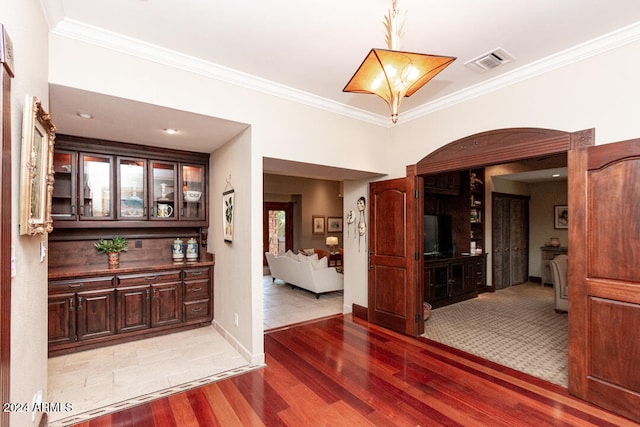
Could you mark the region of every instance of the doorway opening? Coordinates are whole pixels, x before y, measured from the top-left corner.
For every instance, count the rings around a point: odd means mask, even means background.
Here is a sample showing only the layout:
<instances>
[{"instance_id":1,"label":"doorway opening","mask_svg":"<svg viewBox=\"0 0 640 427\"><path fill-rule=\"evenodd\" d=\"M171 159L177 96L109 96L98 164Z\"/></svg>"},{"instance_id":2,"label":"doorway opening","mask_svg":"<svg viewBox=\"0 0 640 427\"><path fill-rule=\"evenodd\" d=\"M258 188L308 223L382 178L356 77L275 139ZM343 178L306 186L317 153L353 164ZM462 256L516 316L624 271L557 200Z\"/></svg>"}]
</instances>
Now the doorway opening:
<instances>
[{"instance_id":1,"label":"doorway opening","mask_svg":"<svg viewBox=\"0 0 640 427\"><path fill-rule=\"evenodd\" d=\"M263 212L263 253L271 253L277 256L282 255L288 250L293 249L293 204L290 202L265 202ZM266 257L263 256L263 266L267 265Z\"/></svg>"},{"instance_id":2,"label":"doorway opening","mask_svg":"<svg viewBox=\"0 0 640 427\"><path fill-rule=\"evenodd\" d=\"M421 177L454 171L483 168L521 161L537 159L543 159L566 154L570 149L582 146L594 145L594 134L592 129L574 133L570 133L545 129L523 128L490 131L474 135L452 142L422 159L416 166L416 176ZM495 284L496 280L501 281L500 275L490 270L496 257L489 248L495 249L499 243L492 241L494 234L498 237L500 233L493 229L490 225L486 225L485 234L490 237L484 248L491 260L487 265L488 284ZM531 216L527 221L518 221L523 225L528 222L531 230L525 234L531 236L535 234L537 225L535 217ZM531 258L537 255L531 245L538 246L529 241ZM497 328L483 322L484 330ZM520 281L524 276L521 271L516 271ZM494 187L495 192L510 193ZM485 218L492 218L491 212L486 212ZM516 206L517 209L528 209L524 206ZM548 216L550 216L553 209L549 209ZM429 284L424 282L423 290ZM486 196L491 200L491 192ZM484 208L490 208L493 202ZM509 270L509 282L512 275ZM518 266L526 265L523 261ZM549 312L553 312L552 305ZM546 210L542 214L547 215Z\"/></svg>"}]
</instances>

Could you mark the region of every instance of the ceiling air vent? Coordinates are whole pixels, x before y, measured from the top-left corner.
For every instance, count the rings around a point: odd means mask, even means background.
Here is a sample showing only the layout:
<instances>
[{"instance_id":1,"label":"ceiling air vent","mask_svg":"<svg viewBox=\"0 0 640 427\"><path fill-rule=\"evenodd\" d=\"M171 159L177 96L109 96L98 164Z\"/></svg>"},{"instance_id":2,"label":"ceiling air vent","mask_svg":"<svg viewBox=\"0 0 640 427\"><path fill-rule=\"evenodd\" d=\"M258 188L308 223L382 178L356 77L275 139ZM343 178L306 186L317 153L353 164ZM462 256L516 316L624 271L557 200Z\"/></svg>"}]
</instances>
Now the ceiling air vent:
<instances>
[{"instance_id":1,"label":"ceiling air vent","mask_svg":"<svg viewBox=\"0 0 640 427\"><path fill-rule=\"evenodd\" d=\"M466 62L465 65L477 71L482 72L492 69L515 59L514 57L502 48L497 48L492 51L475 58Z\"/></svg>"}]
</instances>

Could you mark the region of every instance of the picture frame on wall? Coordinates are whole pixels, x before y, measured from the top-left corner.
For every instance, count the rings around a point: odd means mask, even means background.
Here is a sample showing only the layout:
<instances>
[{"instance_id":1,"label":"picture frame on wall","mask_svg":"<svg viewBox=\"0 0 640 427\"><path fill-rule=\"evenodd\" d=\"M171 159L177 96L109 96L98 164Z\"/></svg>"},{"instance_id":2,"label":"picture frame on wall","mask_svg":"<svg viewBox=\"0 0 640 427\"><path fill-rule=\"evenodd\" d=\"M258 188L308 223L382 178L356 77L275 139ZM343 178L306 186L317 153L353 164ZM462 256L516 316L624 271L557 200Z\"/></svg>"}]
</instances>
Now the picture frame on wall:
<instances>
[{"instance_id":1,"label":"picture frame on wall","mask_svg":"<svg viewBox=\"0 0 640 427\"><path fill-rule=\"evenodd\" d=\"M49 114L43 109L40 101L37 97L26 95L23 122L20 168L20 198L19 213L20 235L36 235L50 233L53 229L53 222L51 212L52 198L54 182L53 157L55 134L55 125L51 122Z\"/></svg>"},{"instance_id":2,"label":"picture frame on wall","mask_svg":"<svg viewBox=\"0 0 640 427\"><path fill-rule=\"evenodd\" d=\"M555 205L554 208L554 229L568 229L568 205Z\"/></svg>"},{"instance_id":3,"label":"picture frame on wall","mask_svg":"<svg viewBox=\"0 0 640 427\"><path fill-rule=\"evenodd\" d=\"M225 242L232 243L233 239L233 224L235 204L235 194L234 189L223 192L222 198L223 228L223 238Z\"/></svg>"},{"instance_id":4,"label":"picture frame on wall","mask_svg":"<svg viewBox=\"0 0 640 427\"><path fill-rule=\"evenodd\" d=\"M326 230L325 218L326 217L322 216L313 215L312 218L312 234L316 235L321 234L325 234Z\"/></svg>"},{"instance_id":5,"label":"picture frame on wall","mask_svg":"<svg viewBox=\"0 0 640 427\"><path fill-rule=\"evenodd\" d=\"M339 217L328 217L327 220L327 232L330 233L336 233L343 232L343 218Z\"/></svg>"}]
</instances>

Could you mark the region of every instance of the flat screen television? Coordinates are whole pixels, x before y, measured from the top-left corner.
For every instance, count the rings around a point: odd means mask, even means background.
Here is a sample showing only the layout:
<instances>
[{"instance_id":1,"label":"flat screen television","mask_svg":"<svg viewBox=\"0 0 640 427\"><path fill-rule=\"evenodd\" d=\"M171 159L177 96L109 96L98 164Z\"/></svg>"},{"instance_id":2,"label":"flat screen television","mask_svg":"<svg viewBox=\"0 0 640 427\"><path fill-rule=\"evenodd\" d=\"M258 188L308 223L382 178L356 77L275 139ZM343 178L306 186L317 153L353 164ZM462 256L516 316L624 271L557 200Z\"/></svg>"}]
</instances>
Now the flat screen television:
<instances>
[{"instance_id":1,"label":"flat screen television","mask_svg":"<svg viewBox=\"0 0 640 427\"><path fill-rule=\"evenodd\" d=\"M424 215L424 255L431 257L445 257L453 255L452 232L452 219L450 215Z\"/></svg>"}]
</instances>

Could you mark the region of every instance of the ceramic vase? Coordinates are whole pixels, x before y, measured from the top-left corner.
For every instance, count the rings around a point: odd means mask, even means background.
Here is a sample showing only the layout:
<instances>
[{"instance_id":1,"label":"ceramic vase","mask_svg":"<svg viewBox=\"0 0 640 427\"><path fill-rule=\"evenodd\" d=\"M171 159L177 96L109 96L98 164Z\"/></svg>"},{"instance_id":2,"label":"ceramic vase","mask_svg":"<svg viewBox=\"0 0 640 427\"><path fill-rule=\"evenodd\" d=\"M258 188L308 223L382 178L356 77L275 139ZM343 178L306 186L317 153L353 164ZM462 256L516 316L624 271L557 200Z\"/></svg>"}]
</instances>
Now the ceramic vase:
<instances>
[{"instance_id":1,"label":"ceramic vase","mask_svg":"<svg viewBox=\"0 0 640 427\"><path fill-rule=\"evenodd\" d=\"M119 266L119 252L110 252L107 254L108 260L108 265L110 268L114 268Z\"/></svg>"}]
</instances>

